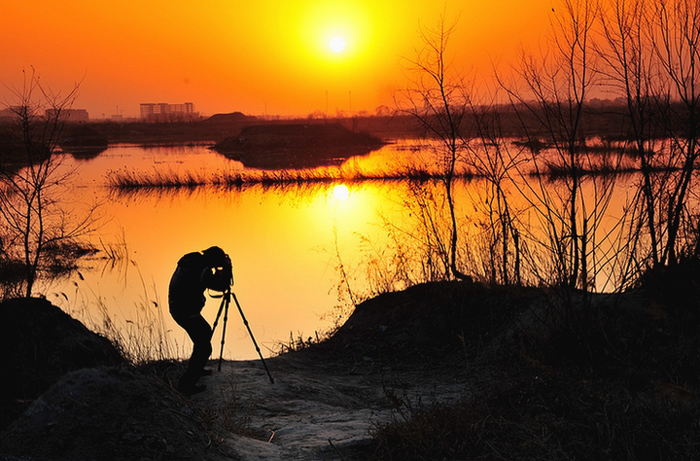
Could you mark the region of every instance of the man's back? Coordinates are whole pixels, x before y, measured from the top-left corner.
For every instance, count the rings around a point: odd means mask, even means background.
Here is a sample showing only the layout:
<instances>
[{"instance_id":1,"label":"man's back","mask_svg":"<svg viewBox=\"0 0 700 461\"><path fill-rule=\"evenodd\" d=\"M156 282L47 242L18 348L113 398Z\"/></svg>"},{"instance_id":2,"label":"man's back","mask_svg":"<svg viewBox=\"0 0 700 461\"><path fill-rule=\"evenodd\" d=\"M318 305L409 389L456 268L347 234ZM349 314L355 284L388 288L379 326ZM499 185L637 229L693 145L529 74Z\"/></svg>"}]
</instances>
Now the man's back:
<instances>
[{"instance_id":1,"label":"man's back","mask_svg":"<svg viewBox=\"0 0 700 461\"><path fill-rule=\"evenodd\" d=\"M175 317L189 316L197 314L200 312L206 301L204 294L205 287L202 279L203 273L207 266L204 256L199 251L187 254L180 258L176 269L170 281L168 294L169 306L171 314Z\"/></svg>"}]
</instances>

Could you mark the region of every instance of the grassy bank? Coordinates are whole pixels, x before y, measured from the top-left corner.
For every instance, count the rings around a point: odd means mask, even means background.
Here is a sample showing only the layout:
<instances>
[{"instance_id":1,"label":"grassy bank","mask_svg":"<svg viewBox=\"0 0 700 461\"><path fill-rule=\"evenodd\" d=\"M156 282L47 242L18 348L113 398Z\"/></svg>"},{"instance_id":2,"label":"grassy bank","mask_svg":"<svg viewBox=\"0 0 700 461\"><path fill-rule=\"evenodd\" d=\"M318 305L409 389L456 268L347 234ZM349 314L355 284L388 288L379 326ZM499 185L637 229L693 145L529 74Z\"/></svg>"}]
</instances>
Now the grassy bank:
<instances>
[{"instance_id":1,"label":"grassy bank","mask_svg":"<svg viewBox=\"0 0 700 461\"><path fill-rule=\"evenodd\" d=\"M399 330L383 345L381 354L396 367L404 356L406 367L435 367L433 374L443 373L446 381L457 379L464 383L464 397L456 403L425 395L418 399L402 392L401 387L387 389L386 394L394 409L391 422L374 425L374 459L465 459L498 460L546 459L689 460L700 457L700 339L697 334L700 323L700 268L694 263L647 274L637 287L623 294L595 295L587 309L584 293L566 293L550 290L454 285L428 285L385 296L382 302L395 307L388 316L399 320ZM351 339L343 340L343 328L352 327L354 340L364 330L351 319L329 343L338 342L356 356L373 354ZM423 342L401 343L408 337L423 338ZM373 320L396 328L381 317ZM423 360L413 362L413 356L423 356ZM369 310L358 315L373 316ZM426 329L435 333L426 337Z\"/></svg>"}]
</instances>

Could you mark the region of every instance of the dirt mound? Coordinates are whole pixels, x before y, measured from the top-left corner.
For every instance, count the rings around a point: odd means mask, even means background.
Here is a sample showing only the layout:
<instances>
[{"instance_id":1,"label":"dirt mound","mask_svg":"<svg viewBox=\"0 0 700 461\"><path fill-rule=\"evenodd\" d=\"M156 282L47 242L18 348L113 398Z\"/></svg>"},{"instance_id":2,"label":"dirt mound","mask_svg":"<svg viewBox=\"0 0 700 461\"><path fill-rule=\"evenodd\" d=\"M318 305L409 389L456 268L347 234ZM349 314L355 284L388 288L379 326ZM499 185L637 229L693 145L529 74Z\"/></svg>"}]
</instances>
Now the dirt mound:
<instances>
[{"instance_id":1,"label":"dirt mound","mask_svg":"<svg viewBox=\"0 0 700 461\"><path fill-rule=\"evenodd\" d=\"M232 123L243 122L252 120L256 120L257 117L245 115L245 114L241 112L236 111L231 113L219 113L212 116L202 121L203 124Z\"/></svg>"},{"instance_id":2,"label":"dirt mound","mask_svg":"<svg viewBox=\"0 0 700 461\"><path fill-rule=\"evenodd\" d=\"M176 394L154 378L139 374L126 367L102 367L76 371L68 374L33 403L30 407L0 438L0 452L23 458L27 457L36 460L117 459L126 460L166 459L173 460L211 460L222 459L213 446L202 419L196 411Z\"/></svg>"},{"instance_id":3,"label":"dirt mound","mask_svg":"<svg viewBox=\"0 0 700 461\"><path fill-rule=\"evenodd\" d=\"M0 410L4 431L0 436L0 459L64 460L85 459L112 459L137 460L158 459L187 460L191 459L210 460L222 459L221 454L213 445L208 427L199 411L166 384L167 380L157 378L154 367L164 367L156 363L139 371L127 364L120 352L109 340L90 331L82 324L45 300L33 298L9 300L0 304L0 371L5 378ZM166 372L177 375L181 370L173 369Z\"/></svg>"},{"instance_id":4,"label":"dirt mound","mask_svg":"<svg viewBox=\"0 0 700 461\"><path fill-rule=\"evenodd\" d=\"M108 148L108 143L107 138L96 130L91 125L85 124L73 124L66 124L62 132L58 143L62 150L71 154L76 158L85 159L94 158Z\"/></svg>"},{"instance_id":5,"label":"dirt mound","mask_svg":"<svg viewBox=\"0 0 700 461\"><path fill-rule=\"evenodd\" d=\"M433 362L436 358L451 354L473 353L475 348L489 341L494 335L498 334L539 296L535 290L521 287L487 287L478 283L452 281L420 284L399 292L385 293L360 304L346 322L331 338L319 345L319 349L332 349L375 360L412 364Z\"/></svg>"},{"instance_id":6,"label":"dirt mound","mask_svg":"<svg viewBox=\"0 0 700 461\"><path fill-rule=\"evenodd\" d=\"M237 136L229 137L212 147L216 151L238 160L250 167L263 168L308 168L316 166L339 164L345 159L353 156L366 154L385 145L381 140L365 133L356 133L337 123L329 124L279 124L257 125L246 127Z\"/></svg>"},{"instance_id":7,"label":"dirt mound","mask_svg":"<svg viewBox=\"0 0 700 461\"><path fill-rule=\"evenodd\" d=\"M0 375L13 378L4 380L5 391L0 396L0 430L25 409L28 402L37 397L68 372L83 368L104 365L118 365L125 362L119 350L109 340L90 331L81 323L68 315L44 299L16 299L6 301L0 304Z\"/></svg>"},{"instance_id":8,"label":"dirt mound","mask_svg":"<svg viewBox=\"0 0 700 461\"><path fill-rule=\"evenodd\" d=\"M258 152L307 150L322 151L347 147L368 148L382 146L382 141L367 134L353 132L337 123L331 124L281 124L259 125L250 126L243 129L238 136L231 137L215 145L214 149L220 152Z\"/></svg>"}]
</instances>

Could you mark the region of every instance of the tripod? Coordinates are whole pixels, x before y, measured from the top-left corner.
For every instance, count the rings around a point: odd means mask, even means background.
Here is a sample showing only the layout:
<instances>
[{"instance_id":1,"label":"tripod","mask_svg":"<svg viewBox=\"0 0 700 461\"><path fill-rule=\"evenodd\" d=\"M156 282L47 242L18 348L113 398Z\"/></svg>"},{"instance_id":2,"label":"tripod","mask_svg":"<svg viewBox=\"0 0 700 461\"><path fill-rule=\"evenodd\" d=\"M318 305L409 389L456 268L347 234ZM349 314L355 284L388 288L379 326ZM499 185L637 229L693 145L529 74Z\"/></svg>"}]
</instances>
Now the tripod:
<instances>
[{"instance_id":1,"label":"tripod","mask_svg":"<svg viewBox=\"0 0 700 461\"><path fill-rule=\"evenodd\" d=\"M254 337L248 322L244 314L236 296L229 287L224 293L222 301L212 328L212 335L215 330L223 311L224 313L222 331L220 355L218 366L218 371L221 371L226 328L228 318L228 314L231 296L233 297L243 322L246 327L257 352L268 376L271 384L274 384L274 381L265 362L259 347Z\"/></svg>"}]
</instances>

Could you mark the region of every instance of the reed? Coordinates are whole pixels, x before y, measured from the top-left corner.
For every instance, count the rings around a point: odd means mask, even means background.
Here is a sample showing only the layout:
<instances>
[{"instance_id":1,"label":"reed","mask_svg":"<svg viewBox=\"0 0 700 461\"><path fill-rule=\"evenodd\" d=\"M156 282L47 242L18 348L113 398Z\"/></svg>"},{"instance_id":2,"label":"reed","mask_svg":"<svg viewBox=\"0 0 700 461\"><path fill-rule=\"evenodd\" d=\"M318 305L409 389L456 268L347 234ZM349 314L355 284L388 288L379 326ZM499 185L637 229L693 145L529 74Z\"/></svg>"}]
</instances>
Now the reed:
<instances>
[{"instance_id":1,"label":"reed","mask_svg":"<svg viewBox=\"0 0 700 461\"><path fill-rule=\"evenodd\" d=\"M62 292L53 294L52 302L72 317L80 321L90 330L107 338L120 349L129 362L135 365L142 365L153 362L170 361L184 355L175 342L170 338L163 314L163 309L155 286L148 287L134 261L128 261L135 267L141 284L142 294L139 300L135 302L135 309L128 318L119 318L109 307L106 299L78 272L79 282L74 282L75 291L70 294Z\"/></svg>"},{"instance_id":2,"label":"reed","mask_svg":"<svg viewBox=\"0 0 700 461\"><path fill-rule=\"evenodd\" d=\"M315 169L258 171L220 171L209 173L188 171L184 172L169 171L165 172L154 170L149 172L124 170L108 173L107 184L112 189L125 192L139 190L190 189L207 186L242 189L247 186L261 185L266 186L281 186L295 184L333 183L340 181L354 183L369 181L400 181L407 180L423 182L442 179L444 175L423 167L407 167L394 172L379 170L370 172L340 167ZM456 175L461 178L471 178L476 176L466 170Z\"/></svg>"}]
</instances>

